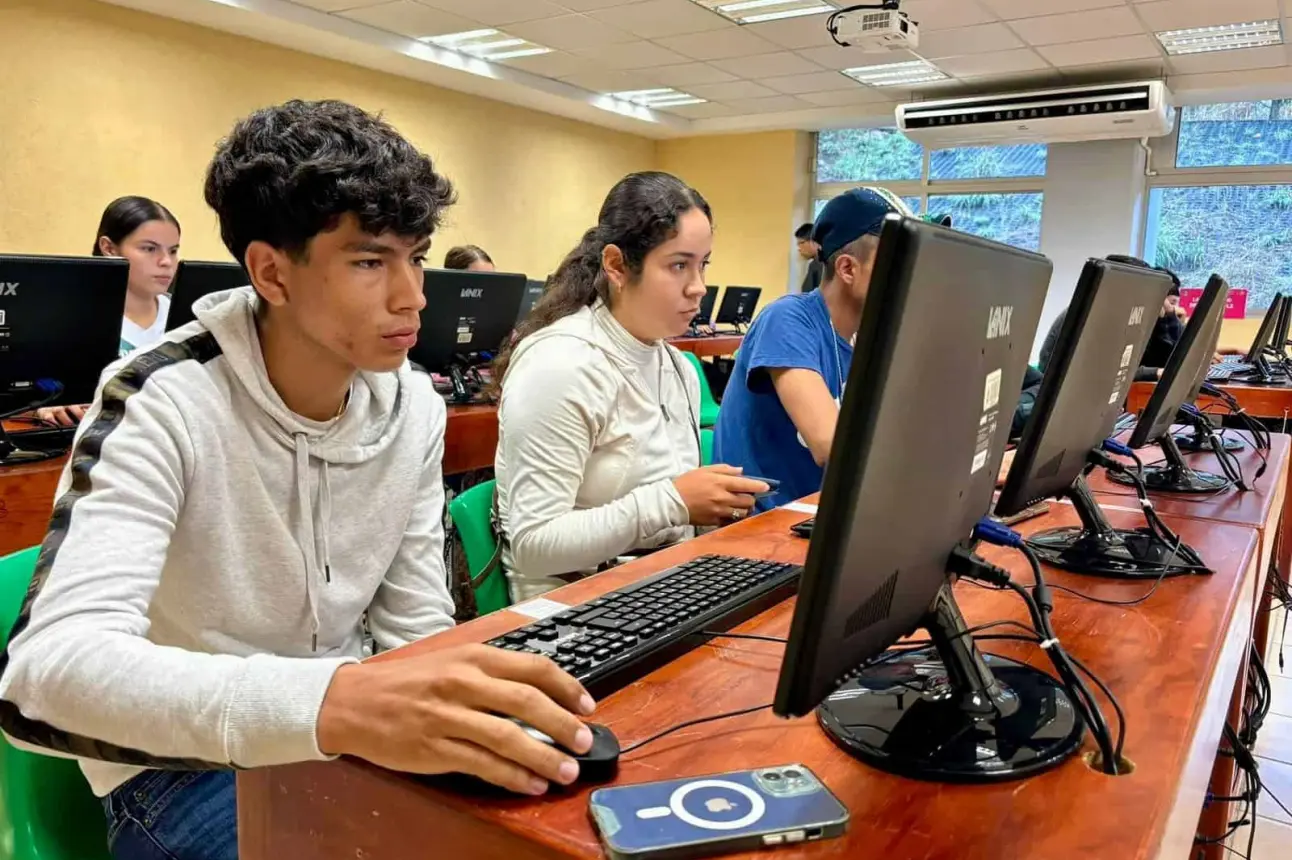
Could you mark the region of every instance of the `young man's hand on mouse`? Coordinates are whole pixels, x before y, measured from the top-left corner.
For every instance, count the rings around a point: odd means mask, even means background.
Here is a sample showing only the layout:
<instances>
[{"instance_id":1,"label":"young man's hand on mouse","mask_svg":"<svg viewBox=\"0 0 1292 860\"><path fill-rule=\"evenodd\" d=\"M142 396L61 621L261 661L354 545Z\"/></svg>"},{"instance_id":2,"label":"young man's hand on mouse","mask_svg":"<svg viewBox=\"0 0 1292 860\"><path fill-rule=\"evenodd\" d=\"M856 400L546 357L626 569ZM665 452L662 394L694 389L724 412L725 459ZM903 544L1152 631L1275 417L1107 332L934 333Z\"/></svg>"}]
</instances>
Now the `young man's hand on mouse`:
<instances>
[{"instance_id":1,"label":"young man's hand on mouse","mask_svg":"<svg viewBox=\"0 0 1292 860\"><path fill-rule=\"evenodd\" d=\"M466 773L521 794L543 795L552 782L567 786L579 777L579 765L565 753L537 740L507 717L515 717L554 739L560 745L580 756L592 748L593 735L579 717L591 715L596 705L581 685L546 658L473 644L401 660L344 665L335 673L319 713L316 739L323 754L355 756L394 770L427 774Z\"/></svg>"}]
</instances>

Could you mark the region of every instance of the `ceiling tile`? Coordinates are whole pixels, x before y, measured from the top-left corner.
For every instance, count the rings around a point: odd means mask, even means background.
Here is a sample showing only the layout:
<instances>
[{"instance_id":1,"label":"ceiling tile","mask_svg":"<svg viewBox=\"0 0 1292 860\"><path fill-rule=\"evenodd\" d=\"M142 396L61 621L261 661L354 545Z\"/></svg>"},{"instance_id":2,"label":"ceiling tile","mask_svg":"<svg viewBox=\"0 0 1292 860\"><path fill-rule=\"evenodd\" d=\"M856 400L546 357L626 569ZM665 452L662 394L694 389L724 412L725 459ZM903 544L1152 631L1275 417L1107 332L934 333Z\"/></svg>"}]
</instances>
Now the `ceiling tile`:
<instances>
[{"instance_id":1,"label":"ceiling tile","mask_svg":"<svg viewBox=\"0 0 1292 860\"><path fill-rule=\"evenodd\" d=\"M1163 55L1156 40L1146 35L1138 35L1044 46L1037 49L1045 58L1058 67L1100 64L1140 59L1159 58Z\"/></svg>"},{"instance_id":2,"label":"ceiling tile","mask_svg":"<svg viewBox=\"0 0 1292 860\"><path fill-rule=\"evenodd\" d=\"M975 0L905 0L900 9L918 22L922 32L936 30L957 28L990 22L994 20L995 15Z\"/></svg>"},{"instance_id":3,"label":"ceiling tile","mask_svg":"<svg viewBox=\"0 0 1292 860\"><path fill-rule=\"evenodd\" d=\"M778 95L776 91L768 88L752 81L734 81L734 82L693 86L685 90L691 94L705 99L728 102L739 99L751 99Z\"/></svg>"},{"instance_id":4,"label":"ceiling tile","mask_svg":"<svg viewBox=\"0 0 1292 860\"><path fill-rule=\"evenodd\" d=\"M1025 47L1024 43L1004 24L994 23L962 28L922 33L917 53L926 58L933 58L1008 50Z\"/></svg>"},{"instance_id":5,"label":"ceiling tile","mask_svg":"<svg viewBox=\"0 0 1292 860\"><path fill-rule=\"evenodd\" d=\"M657 109L657 110L680 116L697 119L725 117L734 115L737 111L729 106L714 102L705 102L705 103Z\"/></svg>"},{"instance_id":6,"label":"ceiling tile","mask_svg":"<svg viewBox=\"0 0 1292 860\"><path fill-rule=\"evenodd\" d=\"M428 7L411 0L398 0L398 2L384 2L379 5L346 11L340 14L345 18L415 39L426 37L466 31L480 28L480 22Z\"/></svg>"},{"instance_id":7,"label":"ceiling tile","mask_svg":"<svg viewBox=\"0 0 1292 860\"><path fill-rule=\"evenodd\" d=\"M680 64L685 62L685 57L649 41L638 41L620 44L609 44L577 50L574 53L615 69L637 69Z\"/></svg>"},{"instance_id":8,"label":"ceiling tile","mask_svg":"<svg viewBox=\"0 0 1292 860\"><path fill-rule=\"evenodd\" d=\"M585 72L595 71L600 67L591 60L560 51L556 51L541 55L515 58L501 62L506 65L548 78L561 78Z\"/></svg>"},{"instance_id":9,"label":"ceiling tile","mask_svg":"<svg viewBox=\"0 0 1292 860\"><path fill-rule=\"evenodd\" d=\"M1061 70L1061 76L1065 85L1092 83L1112 83L1165 77L1165 58L1156 60L1129 61L1080 66L1066 67Z\"/></svg>"},{"instance_id":10,"label":"ceiling tile","mask_svg":"<svg viewBox=\"0 0 1292 860\"><path fill-rule=\"evenodd\" d=\"M813 93L854 88L858 86L857 82L836 71L817 72L818 73L762 78L760 82L778 92L785 94L794 94Z\"/></svg>"},{"instance_id":11,"label":"ceiling tile","mask_svg":"<svg viewBox=\"0 0 1292 860\"><path fill-rule=\"evenodd\" d=\"M334 12L378 5L390 0L292 0L300 5L327 12Z\"/></svg>"},{"instance_id":12,"label":"ceiling tile","mask_svg":"<svg viewBox=\"0 0 1292 860\"><path fill-rule=\"evenodd\" d=\"M745 25L741 28L782 47L794 49L819 47L832 44L831 39L825 28L826 15L816 15Z\"/></svg>"},{"instance_id":13,"label":"ceiling tile","mask_svg":"<svg viewBox=\"0 0 1292 860\"><path fill-rule=\"evenodd\" d=\"M574 86L598 93L609 93L654 88L657 83L645 73L613 70L596 70L563 77L562 80Z\"/></svg>"},{"instance_id":14,"label":"ceiling tile","mask_svg":"<svg viewBox=\"0 0 1292 860\"><path fill-rule=\"evenodd\" d=\"M821 67L794 53L786 51L747 57L717 60L713 61L713 65L740 77L756 79L764 77L804 74L821 71Z\"/></svg>"},{"instance_id":15,"label":"ceiling tile","mask_svg":"<svg viewBox=\"0 0 1292 860\"><path fill-rule=\"evenodd\" d=\"M651 75L661 84L673 87L682 87L705 84L728 82L736 79L735 75L704 63L689 63L677 65L667 66L651 69Z\"/></svg>"},{"instance_id":16,"label":"ceiling tile","mask_svg":"<svg viewBox=\"0 0 1292 860\"><path fill-rule=\"evenodd\" d=\"M491 26L506 25L524 21L534 21L563 15L567 9L546 0L417 0L424 5L480 21Z\"/></svg>"},{"instance_id":17,"label":"ceiling tile","mask_svg":"<svg viewBox=\"0 0 1292 860\"><path fill-rule=\"evenodd\" d=\"M877 88L868 87L854 83L853 89L803 94L797 97L816 106L825 107L831 107L892 101L892 94Z\"/></svg>"},{"instance_id":18,"label":"ceiling tile","mask_svg":"<svg viewBox=\"0 0 1292 860\"><path fill-rule=\"evenodd\" d=\"M733 101L726 103L739 114L782 112L810 109L814 106L793 96L781 95L762 98Z\"/></svg>"},{"instance_id":19,"label":"ceiling tile","mask_svg":"<svg viewBox=\"0 0 1292 860\"><path fill-rule=\"evenodd\" d=\"M1124 5L1126 0L1042 0L1042 4L1035 0L979 0L980 3L1003 19L1010 20L1036 16L1039 11L1052 14L1059 14L1107 7Z\"/></svg>"},{"instance_id":20,"label":"ceiling tile","mask_svg":"<svg viewBox=\"0 0 1292 860\"><path fill-rule=\"evenodd\" d=\"M507 33L551 48L569 51L585 48L595 48L603 45L636 41L632 35L584 15L571 14L540 21L534 21L508 26Z\"/></svg>"},{"instance_id":21,"label":"ceiling tile","mask_svg":"<svg viewBox=\"0 0 1292 860\"><path fill-rule=\"evenodd\" d=\"M1286 69L1254 69L1239 71L1197 75L1187 75L1175 76L1170 79L1171 88L1177 93L1190 92L1231 92L1235 89L1246 88L1259 88L1266 91L1285 85L1287 80ZM1213 97L1212 101L1218 100Z\"/></svg>"},{"instance_id":22,"label":"ceiling tile","mask_svg":"<svg viewBox=\"0 0 1292 860\"><path fill-rule=\"evenodd\" d=\"M863 51L855 47L846 48L833 45L827 47L798 51L798 55L807 59L827 69L839 70L856 67L904 62L920 59L908 51L877 53Z\"/></svg>"},{"instance_id":23,"label":"ceiling tile","mask_svg":"<svg viewBox=\"0 0 1292 860\"><path fill-rule=\"evenodd\" d=\"M621 5L625 5L638 1L636 0L558 0L559 4L564 7L573 11L582 12L592 11Z\"/></svg>"},{"instance_id":24,"label":"ceiling tile","mask_svg":"<svg viewBox=\"0 0 1292 860\"><path fill-rule=\"evenodd\" d=\"M1170 57L1167 62L1175 74L1197 74L1277 67L1288 65L1287 46L1277 45L1241 50L1229 50Z\"/></svg>"},{"instance_id":25,"label":"ceiling tile","mask_svg":"<svg viewBox=\"0 0 1292 860\"><path fill-rule=\"evenodd\" d=\"M1011 22L1010 27L1031 46L1080 41L1144 33L1144 27L1128 6L1016 20Z\"/></svg>"},{"instance_id":26,"label":"ceiling tile","mask_svg":"<svg viewBox=\"0 0 1292 860\"><path fill-rule=\"evenodd\" d=\"M756 55L776 51L775 45L749 32L744 27L733 27L706 33L662 38L657 41L663 46L696 60L713 60Z\"/></svg>"},{"instance_id":27,"label":"ceiling tile","mask_svg":"<svg viewBox=\"0 0 1292 860\"><path fill-rule=\"evenodd\" d=\"M1189 0L1160 0L1156 2L1137 3L1135 7L1150 30L1160 31L1271 19L1281 17L1278 0Z\"/></svg>"},{"instance_id":28,"label":"ceiling tile","mask_svg":"<svg viewBox=\"0 0 1292 860\"><path fill-rule=\"evenodd\" d=\"M937 60L937 66L948 74L958 78L969 78L991 76L1049 69L1050 65L1040 56L1030 49L1023 48L1009 51L944 58Z\"/></svg>"},{"instance_id":29,"label":"ceiling tile","mask_svg":"<svg viewBox=\"0 0 1292 860\"><path fill-rule=\"evenodd\" d=\"M717 14L687 0L647 0L591 13L592 16L605 23L631 33L643 39L651 39L731 28L737 26Z\"/></svg>"}]
</instances>

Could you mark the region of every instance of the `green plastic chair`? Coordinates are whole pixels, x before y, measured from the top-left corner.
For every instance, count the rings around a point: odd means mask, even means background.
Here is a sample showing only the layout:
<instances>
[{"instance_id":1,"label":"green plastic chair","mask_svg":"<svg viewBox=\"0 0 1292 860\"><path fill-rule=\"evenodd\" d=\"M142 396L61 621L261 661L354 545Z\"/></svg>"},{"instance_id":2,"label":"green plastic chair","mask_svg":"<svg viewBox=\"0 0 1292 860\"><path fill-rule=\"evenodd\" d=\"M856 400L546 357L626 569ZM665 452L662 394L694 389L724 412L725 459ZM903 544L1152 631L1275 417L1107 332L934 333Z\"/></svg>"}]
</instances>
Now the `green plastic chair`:
<instances>
[{"instance_id":1,"label":"green plastic chair","mask_svg":"<svg viewBox=\"0 0 1292 860\"><path fill-rule=\"evenodd\" d=\"M494 565L492 570L486 570L497 554L497 546L491 526L491 517L496 481L491 480L472 487L455 498L449 505L450 516L459 535L466 556L467 566L473 582L478 614L483 615L508 607L511 603L506 577L500 559Z\"/></svg>"},{"instance_id":2,"label":"green plastic chair","mask_svg":"<svg viewBox=\"0 0 1292 860\"><path fill-rule=\"evenodd\" d=\"M704 371L702 362L694 353L684 352L685 356L694 367L699 377L700 397L700 427L707 428L715 426L718 419L720 407L714 396Z\"/></svg>"},{"instance_id":3,"label":"green plastic chair","mask_svg":"<svg viewBox=\"0 0 1292 860\"><path fill-rule=\"evenodd\" d=\"M105 816L100 802L92 793L76 762L32 753L18 749L0 738L0 852L14 860L109 860ZM38 546L0 559L0 630L5 644L19 613L36 566L39 550Z\"/></svg>"},{"instance_id":4,"label":"green plastic chair","mask_svg":"<svg viewBox=\"0 0 1292 860\"><path fill-rule=\"evenodd\" d=\"M714 430L706 428L701 430L701 450L702 466L708 466L713 464Z\"/></svg>"}]
</instances>

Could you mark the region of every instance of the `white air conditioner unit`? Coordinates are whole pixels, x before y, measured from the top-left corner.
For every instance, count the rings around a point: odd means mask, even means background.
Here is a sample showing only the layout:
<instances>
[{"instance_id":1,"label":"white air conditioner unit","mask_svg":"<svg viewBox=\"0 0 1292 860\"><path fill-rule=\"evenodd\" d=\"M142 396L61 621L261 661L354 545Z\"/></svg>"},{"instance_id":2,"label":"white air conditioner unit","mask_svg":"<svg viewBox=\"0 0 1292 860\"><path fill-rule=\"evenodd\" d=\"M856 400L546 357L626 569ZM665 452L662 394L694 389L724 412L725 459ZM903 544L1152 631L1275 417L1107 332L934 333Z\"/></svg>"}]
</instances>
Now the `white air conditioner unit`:
<instances>
[{"instance_id":1,"label":"white air conditioner unit","mask_svg":"<svg viewBox=\"0 0 1292 860\"><path fill-rule=\"evenodd\" d=\"M897 127L911 140L935 148L1030 142L1053 143L1114 139L1162 137L1173 131L1175 114L1172 96L1163 81L1084 86L1022 93L1002 94L911 103L896 108Z\"/></svg>"}]
</instances>

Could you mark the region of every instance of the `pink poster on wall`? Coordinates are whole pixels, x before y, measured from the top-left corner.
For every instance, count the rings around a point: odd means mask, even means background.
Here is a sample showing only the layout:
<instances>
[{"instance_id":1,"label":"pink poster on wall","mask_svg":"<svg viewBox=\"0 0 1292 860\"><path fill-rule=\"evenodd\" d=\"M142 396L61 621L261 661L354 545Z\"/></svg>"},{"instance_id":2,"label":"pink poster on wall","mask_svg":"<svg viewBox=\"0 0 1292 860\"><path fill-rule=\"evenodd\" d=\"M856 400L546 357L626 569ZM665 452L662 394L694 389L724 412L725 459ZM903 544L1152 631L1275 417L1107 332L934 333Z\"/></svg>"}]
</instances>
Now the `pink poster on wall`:
<instances>
[{"instance_id":1,"label":"pink poster on wall","mask_svg":"<svg viewBox=\"0 0 1292 860\"><path fill-rule=\"evenodd\" d=\"M1224 315L1224 319L1245 319L1247 310L1248 290L1240 288L1232 288L1228 291ZM1182 288L1180 297L1182 306L1188 314L1192 314L1202 295L1203 290L1199 288Z\"/></svg>"}]
</instances>

